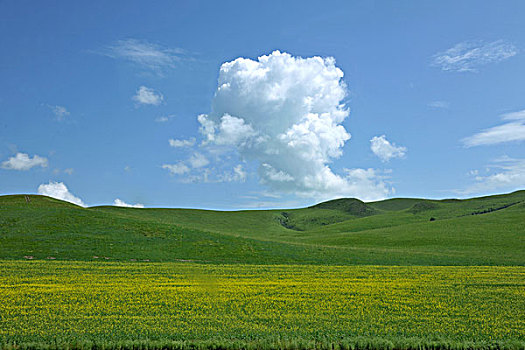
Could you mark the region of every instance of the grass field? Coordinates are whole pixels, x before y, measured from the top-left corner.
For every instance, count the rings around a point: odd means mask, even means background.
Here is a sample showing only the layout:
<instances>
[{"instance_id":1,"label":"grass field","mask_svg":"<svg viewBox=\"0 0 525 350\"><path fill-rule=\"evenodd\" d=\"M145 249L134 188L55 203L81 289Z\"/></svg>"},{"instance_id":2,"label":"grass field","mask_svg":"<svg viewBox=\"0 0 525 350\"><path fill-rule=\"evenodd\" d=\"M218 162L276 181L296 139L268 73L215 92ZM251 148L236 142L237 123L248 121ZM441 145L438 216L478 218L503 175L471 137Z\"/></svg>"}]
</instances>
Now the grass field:
<instances>
[{"instance_id":1,"label":"grass field","mask_svg":"<svg viewBox=\"0 0 525 350\"><path fill-rule=\"evenodd\" d=\"M525 267L413 267L269 265L207 265L187 263L122 263L34 261L1 261L0 269L0 342L4 344L64 345L91 346L137 344L212 344L254 346L323 347L342 346L405 347L431 344L459 348L463 346L505 346L511 348L523 348L525 344Z\"/></svg>"},{"instance_id":2,"label":"grass field","mask_svg":"<svg viewBox=\"0 0 525 350\"><path fill-rule=\"evenodd\" d=\"M305 209L225 212L184 209L140 209L109 207L84 208L43 196L31 196L31 203L26 203L24 196L0 196L0 259L22 259L27 255L37 259L84 260L104 259L126 261L131 259L157 261L193 260L208 263L359 265L525 265L525 190L510 194L460 201L455 200L435 201L416 199L395 199L367 204L353 199L334 201Z\"/></svg>"},{"instance_id":3,"label":"grass field","mask_svg":"<svg viewBox=\"0 0 525 350\"><path fill-rule=\"evenodd\" d=\"M0 348L11 349L265 349L525 349L525 190L509 194L464 200L394 199L370 203L349 199L334 200L303 209L225 212L185 209L140 209L109 207L84 208L44 196L0 196Z\"/></svg>"}]
</instances>

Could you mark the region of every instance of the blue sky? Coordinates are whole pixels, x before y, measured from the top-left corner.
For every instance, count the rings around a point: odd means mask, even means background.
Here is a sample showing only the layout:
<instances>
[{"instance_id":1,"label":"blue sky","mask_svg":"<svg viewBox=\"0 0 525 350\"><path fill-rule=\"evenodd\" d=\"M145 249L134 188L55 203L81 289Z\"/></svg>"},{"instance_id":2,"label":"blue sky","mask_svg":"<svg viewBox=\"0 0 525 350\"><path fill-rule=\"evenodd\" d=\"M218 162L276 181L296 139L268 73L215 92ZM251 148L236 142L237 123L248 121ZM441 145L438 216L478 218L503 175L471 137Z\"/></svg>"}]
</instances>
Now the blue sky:
<instances>
[{"instance_id":1,"label":"blue sky","mask_svg":"<svg viewBox=\"0 0 525 350\"><path fill-rule=\"evenodd\" d=\"M88 206L104 204L225 209L295 207L337 197L354 197L370 200L393 197L461 198L525 189L525 26L523 1L488 2L470 1L355 1L325 2L173 1L141 2L1 1L0 12L0 193L41 193Z\"/></svg>"}]
</instances>

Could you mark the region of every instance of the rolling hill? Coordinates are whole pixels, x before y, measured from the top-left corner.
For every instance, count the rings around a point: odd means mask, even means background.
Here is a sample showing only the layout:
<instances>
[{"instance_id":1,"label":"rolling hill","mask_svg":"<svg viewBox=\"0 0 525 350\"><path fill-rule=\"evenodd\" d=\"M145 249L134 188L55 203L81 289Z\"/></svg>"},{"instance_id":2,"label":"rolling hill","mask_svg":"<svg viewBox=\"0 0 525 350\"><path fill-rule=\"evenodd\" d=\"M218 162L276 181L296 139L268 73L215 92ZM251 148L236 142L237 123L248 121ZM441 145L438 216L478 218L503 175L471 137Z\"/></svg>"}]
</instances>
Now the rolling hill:
<instances>
[{"instance_id":1,"label":"rolling hill","mask_svg":"<svg viewBox=\"0 0 525 350\"><path fill-rule=\"evenodd\" d=\"M16 195L0 196L0 259L36 259L134 261L192 261L217 264L234 263L261 264L392 265L525 265L525 190L508 194L468 199L433 200L409 198L401 198L365 203L356 199L336 199L306 208L285 210L215 211L188 209L141 209L104 206L85 208L44 196L30 195Z\"/></svg>"}]
</instances>

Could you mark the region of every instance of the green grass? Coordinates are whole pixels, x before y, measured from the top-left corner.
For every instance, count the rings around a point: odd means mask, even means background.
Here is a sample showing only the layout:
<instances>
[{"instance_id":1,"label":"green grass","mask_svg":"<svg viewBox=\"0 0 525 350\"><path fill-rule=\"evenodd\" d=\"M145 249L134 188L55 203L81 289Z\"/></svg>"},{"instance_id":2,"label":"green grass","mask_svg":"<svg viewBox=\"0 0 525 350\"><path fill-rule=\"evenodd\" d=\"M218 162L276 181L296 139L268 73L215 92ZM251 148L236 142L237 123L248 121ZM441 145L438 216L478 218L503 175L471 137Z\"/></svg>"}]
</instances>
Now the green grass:
<instances>
[{"instance_id":1,"label":"green grass","mask_svg":"<svg viewBox=\"0 0 525 350\"><path fill-rule=\"evenodd\" d=\"M163 261L189 260L207 263L362 265L525 265L525 225L525 190L510 194L463 200L394 199L366 204L354 199L342 199L323 203L304 209L226 212L185 209L141 209L110 207L83 208L64 202L41 196L30 196L31 202L27 204L23 195L0 196L0 259L22 259L26 256L42 259L50 258L73 260L105 259L123 261L136 260Z\"/></svg>"}]
</instances>

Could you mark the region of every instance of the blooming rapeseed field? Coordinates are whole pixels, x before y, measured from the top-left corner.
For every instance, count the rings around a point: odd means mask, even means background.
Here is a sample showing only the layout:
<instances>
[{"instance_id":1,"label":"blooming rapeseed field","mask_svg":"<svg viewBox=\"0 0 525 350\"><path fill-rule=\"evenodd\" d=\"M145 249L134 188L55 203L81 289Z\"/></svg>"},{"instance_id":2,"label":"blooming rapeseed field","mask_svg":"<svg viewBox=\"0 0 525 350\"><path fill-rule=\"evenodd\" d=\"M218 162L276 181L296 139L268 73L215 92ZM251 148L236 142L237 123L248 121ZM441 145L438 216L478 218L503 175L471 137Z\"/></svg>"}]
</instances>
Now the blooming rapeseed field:
<instances>
[{"instance_id":1,"label":"blooming rapeseed field","mask_svg":"<svg viewBox=\"0 0 525 350\"><path fill-rule=\"evenodd\" d=\"M123 344L130 341L152 342L215 341L219 344L251 344L255 347L264 347L260 344L284 344L298 348L322 344L352 348L368 339L385 340L384 347L399 347L403 344L470 344L505 344L510 347L521 348L525 347L525 267L464 267L320 266L202 265L190 263L129 263L36 261L0 261L0 347L10 347L16 344L46 344L59 347L74 344Z\"/></svg>"}]
</instances>

